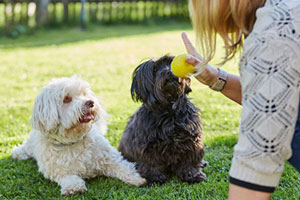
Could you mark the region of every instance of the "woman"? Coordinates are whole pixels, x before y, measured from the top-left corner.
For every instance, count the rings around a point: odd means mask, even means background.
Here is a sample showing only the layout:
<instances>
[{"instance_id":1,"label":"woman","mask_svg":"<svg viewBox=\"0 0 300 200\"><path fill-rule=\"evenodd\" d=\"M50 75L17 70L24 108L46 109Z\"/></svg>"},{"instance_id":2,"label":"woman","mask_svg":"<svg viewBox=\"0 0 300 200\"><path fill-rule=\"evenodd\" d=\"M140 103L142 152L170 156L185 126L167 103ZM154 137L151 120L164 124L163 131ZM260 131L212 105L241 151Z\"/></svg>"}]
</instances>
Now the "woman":
<instances>
[{"instance_id":1,"label":"woman","mask_svg":"<svg viewBox=\"0 0 300 200\"><path fill-rule=\"evenodd\" d=\"M215 90L219 91L233 101L243 105L241 117L240 132L238 142L234 148L234 155L229 175L230 175L229 200L252 199L268 199L277 186L287 159L300 172L300 116L298 120L300 73L300 0L190 0L190 14L203 57L199 55L184 32L182 35L183 41L190 56L186 58L187 62L194 65L198 70L195 76L197 80ZM226 53L224 63L232 58L243 45L243 51L239 63L240 77L234 75L213 67L208 64L215 54L217 33L224 40Z\"/></svg>"}]
</instances>

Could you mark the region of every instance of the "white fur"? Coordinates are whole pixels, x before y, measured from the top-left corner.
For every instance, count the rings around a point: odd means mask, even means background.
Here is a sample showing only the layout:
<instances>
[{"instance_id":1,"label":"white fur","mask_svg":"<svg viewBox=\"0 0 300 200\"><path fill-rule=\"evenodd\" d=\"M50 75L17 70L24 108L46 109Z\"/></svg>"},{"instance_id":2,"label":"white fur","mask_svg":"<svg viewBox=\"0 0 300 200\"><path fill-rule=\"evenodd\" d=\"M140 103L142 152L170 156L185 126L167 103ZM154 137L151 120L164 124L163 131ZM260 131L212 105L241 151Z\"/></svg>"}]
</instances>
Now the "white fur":
<instances>
[{"instance_id":1,"label":"white fur","mask_svg":"<svg viewBox=\"0 0 300 200\"><path fill-rule=\"evenodd\" d=\"M77 77L56 79L43 88L43 89L36 99L31 120L33 128L29 134L30 136L22 145L14 148L11 155L15 159L24 160L32 157L36 159L40 172L43 173L44 177L56 182L61 186L61 195L69 195L83 192L87 189L83 179L95 177L101 175L118 178L124 182L139 186L147 182L136 172L134 164L126 161L116 149L112 147L104 136L107 128L105 117L107 115L90 89L88 84ZM95 120L87 123L80 123L79 119L83 116L87 100L94 100L94 106L91 110L94 112ZM72 102L64 104L63 99L67 95L72 97Z\"/></svg>"}]
</instances>

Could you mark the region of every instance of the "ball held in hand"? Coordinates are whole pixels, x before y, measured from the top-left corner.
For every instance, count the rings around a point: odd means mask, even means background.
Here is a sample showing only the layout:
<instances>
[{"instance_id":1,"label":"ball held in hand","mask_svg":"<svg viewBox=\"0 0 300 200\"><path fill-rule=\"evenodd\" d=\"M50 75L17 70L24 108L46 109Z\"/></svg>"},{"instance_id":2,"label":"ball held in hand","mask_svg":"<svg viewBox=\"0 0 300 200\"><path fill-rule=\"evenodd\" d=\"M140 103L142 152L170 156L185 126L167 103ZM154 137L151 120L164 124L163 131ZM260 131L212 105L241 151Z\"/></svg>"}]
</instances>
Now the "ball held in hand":
<instances>
[{"instance_id":1,"label":"ball held in hand","mask_svg":"<svg viewBox=\"0 0 300 200\"><path fill-rule=\"evenodd\" d=\"M195 70L193 65L186 62L186 56L189 54L183 54L176 56L173 60L171 64L171 70L175 76L182 78L186 78L195 73Z\"/></svg>"}]
</instances>

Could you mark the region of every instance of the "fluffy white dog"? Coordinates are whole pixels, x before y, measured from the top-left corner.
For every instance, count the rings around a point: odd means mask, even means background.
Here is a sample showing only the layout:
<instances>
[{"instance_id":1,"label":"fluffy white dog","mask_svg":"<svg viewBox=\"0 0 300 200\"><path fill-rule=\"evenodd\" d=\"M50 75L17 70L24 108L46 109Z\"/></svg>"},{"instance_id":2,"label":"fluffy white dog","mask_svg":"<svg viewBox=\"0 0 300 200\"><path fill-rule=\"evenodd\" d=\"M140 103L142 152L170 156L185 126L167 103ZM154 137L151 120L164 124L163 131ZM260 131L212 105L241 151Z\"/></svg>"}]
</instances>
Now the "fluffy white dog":
<instances>
[{"instance_id":1,"label":"fluffy white dog","mask_svg":"<svg viewBox=\"0 0 300 200\"><path fill-rule=\"evenodd\" d=\"M14 148L12 152L12 157L20 160L24 160L32 157L36 159L40 172L47 178L58 183L61 187L61 195L67 195L81 193L87 190L83 179L101 175L118 178L127 183L139 186L146 182L136 171L133 163L126 161L116 149L112 147L104 136L107 127L105 120L106 113L91 90L88 83L75 76L68 78L55 79L42 89L41 93L37 97L35 102L31 121L33 128L29 134L30 136L22 145Z\"/></svg>"}]
</instances>

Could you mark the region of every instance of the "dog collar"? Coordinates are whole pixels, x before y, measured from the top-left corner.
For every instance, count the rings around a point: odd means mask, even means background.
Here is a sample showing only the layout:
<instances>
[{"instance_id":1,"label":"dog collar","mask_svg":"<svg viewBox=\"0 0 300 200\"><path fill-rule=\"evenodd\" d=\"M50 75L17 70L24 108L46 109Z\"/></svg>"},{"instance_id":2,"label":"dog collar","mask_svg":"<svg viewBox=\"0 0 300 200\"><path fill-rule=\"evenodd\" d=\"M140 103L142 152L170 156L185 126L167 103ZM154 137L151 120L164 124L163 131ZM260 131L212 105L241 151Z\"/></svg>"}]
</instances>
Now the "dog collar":
<instances>
[{"instance_id":1,"label":"dog collar","mask_svg":"<svg viewBox=\"0 0 300 200\"><path fill-rule=\"evenodd\" d=\"M55 146L59 147L70 146L76 143L77 142L68 143L64 143L56 142L58 143L55 142L51 143Z\"/></svg>"},{"instance_id":2,"label":"dog collar","mask_svg":"<svg viewBox=\"0 0 300 200\"><path fill-rule=\"evenodd\" d=\"M54 138L48 138L49 142L55 146L59 147L70 146L76 143L77 143L77 141L75 142L61 142ZM80 137L80 140L86 137L84 135L81 139Z\"/></svg>"}]
</instances>

